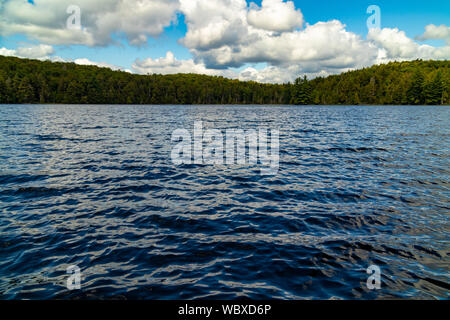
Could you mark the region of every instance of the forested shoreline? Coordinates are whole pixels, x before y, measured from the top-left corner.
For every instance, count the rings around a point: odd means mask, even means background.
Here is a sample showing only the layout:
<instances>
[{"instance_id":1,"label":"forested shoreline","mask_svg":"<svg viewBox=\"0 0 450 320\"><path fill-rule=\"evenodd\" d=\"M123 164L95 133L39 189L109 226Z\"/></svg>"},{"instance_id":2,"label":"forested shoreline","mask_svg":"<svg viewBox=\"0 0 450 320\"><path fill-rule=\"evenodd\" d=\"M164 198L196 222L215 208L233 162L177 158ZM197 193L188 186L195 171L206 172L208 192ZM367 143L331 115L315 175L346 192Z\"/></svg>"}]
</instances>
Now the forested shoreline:
<instances>
[{"instance_id":1,"label":"forested shoreline","mask_svg":"<svg viewBox=\"0 0 450 320\"><path fill-rule=\"evenodd\" d=\"M255 82L244 82L220 77L192 74L158 75L140 75L93 66L85 66L67 63L23 59L12 57L0 56L0 104L48 103L65 104L290 104L307 105L311 104L324 105L431 105L450 104L450 61L427 61L395 62L322 78L308 79L300 77L292 84L263 84Z\"/></svg>"}]
</instances>

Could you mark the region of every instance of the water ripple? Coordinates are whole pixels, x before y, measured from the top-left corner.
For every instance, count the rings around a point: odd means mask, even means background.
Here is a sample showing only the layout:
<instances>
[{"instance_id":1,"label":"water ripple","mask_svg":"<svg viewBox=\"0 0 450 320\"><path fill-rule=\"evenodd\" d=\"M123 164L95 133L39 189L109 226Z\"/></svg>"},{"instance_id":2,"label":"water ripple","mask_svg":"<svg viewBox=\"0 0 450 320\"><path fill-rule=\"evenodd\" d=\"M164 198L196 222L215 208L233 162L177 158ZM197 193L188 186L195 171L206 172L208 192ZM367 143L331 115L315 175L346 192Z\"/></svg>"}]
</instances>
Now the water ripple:
<instances>
[{"instance_id":1,"label":"water ripple","mask_svg":"<svg viewBox=\"0 0 450 320\"><path fill-rule=\"evenodd\" d=\"M446 107L373 107L180 106L26 106L1 105L0 111L0 191L0 298L51 299L91 299L102 298L125 299L356 299L412 298L449 299L449 245L450 147L450 109ZM200 119L206 127L218 129L272 127L280 130L280 170L277 176L261 176L258 168L242 166L173 165L170 159L172 130L183 128L192 130L194 122ZM380 266L382 273L382 289L376 292L366 289L367 267L373 264ZM65 287L68 265L78 265L82 271L82 290L70 291Z\"/></svg>"}]
</instances>

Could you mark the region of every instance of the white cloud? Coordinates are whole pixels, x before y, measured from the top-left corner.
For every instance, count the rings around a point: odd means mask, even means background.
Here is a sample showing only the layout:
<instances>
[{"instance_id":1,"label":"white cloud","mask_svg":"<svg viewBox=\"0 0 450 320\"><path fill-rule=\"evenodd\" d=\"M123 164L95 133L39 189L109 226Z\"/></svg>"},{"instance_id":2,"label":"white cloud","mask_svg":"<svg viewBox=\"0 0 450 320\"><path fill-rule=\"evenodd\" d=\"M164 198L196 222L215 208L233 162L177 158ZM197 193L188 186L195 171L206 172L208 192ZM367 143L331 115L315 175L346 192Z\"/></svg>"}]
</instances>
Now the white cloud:
<instances>
[{"instance_id":1,"label":"white cloud","mask_svg":"<svg viewBox=\"0 0 450 320\"><path fill-rule=\"evenodd\" d=\"M5 56L16 56L16 50L6 49L8 48L2 47L4 48L0 48L0 55Z\"/></svg>"},{"instance_id":2,"label":"white cloud","mask_svg":"<svg viewBox=\"0 0 450 320\"><path fill-rule=\"evenodd\" d=\"M432 24L425 26L425 33L417 38L417 40L422 41L434 39L441 40L445 40L447 45L450 45L450 28L445 25L435 26L437 25Z\"/></svg>"},{"instance_id":3,"label":"white cloud","mask_svg":"<svg viewBox=\"0 0 450 320\"><path fill-rule=\"evenodd\" d=\"M180 10L185 14L188 30L182 43L190 49L196 60L203 62L207 67L212 68L240 67L248 63L266 62L274 66L279 66L309 62L309 67L317 67L311 72L320 72L327 69L338 69L365 65L376 57L377 53L370 44L357 35L345 30L345 25L336 20L309 25L303 30L291 30L296 26L288 19L285 26L276 26L278 19L267 19L267 13L275 7L284 6L280 12L285 15L296 15L298 20L300 12L296 11L293 3L276 0L263 1L261 9L255 10L254 4L248 9L245 0L211 0L206 2L202 0L181 0ZM276 29L290 30L285 32L272 32ZM248 21L249 17L252 23Z\"/></svg>"},{"instance_id":4,"label":"white cloud","mask_svg":"<svg viewBox=\"0 0 450 320\"><path fill-rule=\"evenodd\" d=\"M58 56L52 56L54 50L52 46L48 45L41 44L37 45L28 47L21 47L14 49L0 48L0 55L5 56L11 56L15 57L42 60L48 60L54 62L72 62L79 65L89 65L112 69L113 70L119 70L123 71L132 72L130 70L126 70L120 67L103 62L95 62L90 60L86 58L82 58L71 60L64 59Z\"/></svg>"},{"instance_id":5,"label":"white cloud","mask_svg":"<svg viewBox=\"0 0 450 320\"><path fill-rule=\"evenodd\" d=\"M221 47L225 45L231 45L241 41L241 39L245 38L247 33L246 20L246 2L242 0L210 0L206 1L200 0L180 0L180 10L184 13L186 22L188 29L186 36L181 42L189 48L195 48L198 50L207 50Z\"/></svg>"},{"instance_id":6,"label":"white cloud","mask_svg":"<svg viewBox=\"0 0 450 320\"><path fill-rule=\"evenodd\" d=\"M209 69L218 69L239 68L248 64L267 63L267 67L260 70L248 68L238 74L241 80L254 80L265 82L272 78L272 82L291 81L303 74L310 76L334 74L346 71L370 66L374 64L396 60L431 59L450 59L449 46L439 48L416 43L413 39L408 38L404 32L397 29L372 29L366 39L347 30L345 25L337 20L319 22L313 25L307 24L305 28L300 30L303 20L301 12L297 10L292 2L284 2L280 0L264 0L259 8L256 4L247 5L245 0L180 0L180 11L185 15L188 31L181 41L191 52L196 64L202 64ZM424 36L433 37L447 37L447 31L442 26L435 28L428 26Z\"/></svg>"},{"instance_id":7,"label":"white cloud","mask_svg":"<svg viewBox=\"0 0 450 320\"><path fill-rule=\"evenodd\" d=\"M442 47L435 47L428 45L420 45L412 39L406 36L405 32L398 29L385 28L383 29L371 29L368 34L367 39L372 42L378 47L379 53L376 62L378 63L382 63L394 60L432 59L450 59L450 46Z\"/></svg>"},{"instance_id":8,"label":"white cloud","mask_svg":"<svg viewBox=\"0 0 450 320\"><path fill-rule=\"evenodd\" d=\"M203 63L195 63L193 59L183 60L179 60L174 57L173 53L169 51L165 57L155 59L149 58L142 60L137 59L132 66L132 70L137 73L144 74L166 74L189 73L203 74L207 75L236 77L232 72L233 71L207 69Z\"/></svg>"},{"instance_id":9,"label":"white cloud","mask_svg":"<svg viewBox=\"0 0 450 320\"><path fill-rule=\"evenodd\" d=\"M22 0L10 0L0 5L0 36L6 36L16 34L23 34L45 43L61 45L81 44L89 46L106 45L112 42L112 36L116 34L124 35L131 44L138 45L145 43L148 36L156 36L161 34L166 26L170 25L174 21L179 4L177 0L77 0L76 4L81 8L81 30L71 30L66 28L66 21L70 15L65 12L68 6L73 4L73 0L39 0L32 4Z\"/></svg>"},{"instance_id":10,"label":"white cloud","mask_svg":"<svg viewBox=\"0 0 450 320\"><path fill-rule=\"evenodd\" d=\"M303 26L303 15L300 10L296 10L294 3L292 1L284 2L281 0L263 0L260 8L255 3L251 3L247 16L248 24L257 28L270 31L283 32L290 31Z\"/></svg>"},{"instance_id":11,"label":"white cloud","mask_svg":"<svg viewBox=\"0 0 450 320\"><path fill-rule=\"evenodd\" d=\"M90 60L86 58L78 58L80 59L76 59L73 61L74 63L79 65L96 66L104 68L109 68L109 69L117 71L118 70L122 70L123 72L123 68L113 65L109 64L105 62L95 62Z\"/></svg>"},{"instance_id":12,"label":"white cloud","mask_svg":"<svg viewBox=\"0 0 450 320\"><path fill-rule=\"evenodd\" d=\"M254 81L262 83L283 83L292 82L301 75L306 75L310 79L320 76L324 77L330 74L328 72L323 70L319 72L305 72L305 69L300 65L292 65L294 66L282 67L268 66L262 69L257 69L250 67L246 68L238 74L238 79L242 81Z\"/></svg>"},{"instance_id":13,"label":"white cloud","mask_svg":"<svg viewBox=\"0 0 450 320\"><path fill-rule=\"evenodd\" d=\"M160 35L166 27L175 21L177 12L183 13L187 27L186 36L179 41L192 53L192 59L179 60L170 52L158 59L136 59L132 67L133 72L145 74L150 73L170 74L175 73L197 73L264 82L280 82L293 81L296 77L307 74L310 78L319 75L324 76L396 60L433 59L450 59L450 27L444 26L427 25L424 34L415 40L444 39L447 45L442 47L436 47L416 42L399 29L371 29L366 39L348 30L342 22L334 20L304 25L303 14L290 0L263 0L260 7L253 3L249 5L242 0L76 0L81 9L82 30L66 30L67 8L72 0L39 0L33 5L24 0L0 0L0 36L22 34L46 44L77 44L95 46L112 44L117 35L125 37L133 45L142 45L148 38ZM0 49L0 54L55 60L52 46L40 45L33 48L20 48L16 50ZM73 62L80 64L108 67L114 70L122 69L104 62L96 62L81 58ZM261 69L249 67L263 62L267 66ZM233 68L246 68L239 72Z\"/></svg>"},{"instance_id":14,"label":"white cloud","mask_svg":"<svg viewBox=\"0 0 450 320\"><path fill-rule=\"evenodd\" d=\"M167 74L188 73L203 74L213 76L221 76L233 79L238 79L242 81L254 81L264 83L282 83L291 82L301 74L305 74L310 78L329 75L326 71L316 72L309 72L305 66L299 65L295 65L283 67L267 66L261 69L257 69L252 67L248 67L241 71L237 71L232 69L212 69L208 68L202 63L196 63L193 59L181 60L176 59L172 52L168 51L165 57L155 59L149 58L142 60L137 59L131 68L133 72L141 74ZM341 71L347 71L345 68Z\"/></svg>"},{"instance_id":15,"label":"white cloud","mask_svg":"<svg viewBox=\"0 0 450 320\"><path fill-rule=\"evenodd\" d=\"M252 67L249 67L240 72L238 78L242 81L254 81L264 83L285 83L291 81L290 76L291 73L287 70L279 68L273 66L269 66L261 70L258 70Z\"/></svg>"},{"instance_id":16,"label":"white cloud","mask_svg":"<svg viewBox=\"0 0 450 320\"><path fill-rule=\"evenodd\" d=\"M17 50L17 55L33 59L45 57L52 55L54 52L53 46L42 44L38 45L29 47L19 47Z\"/></svg>"},{"instance_id":17,"label":"white cloud","mask_svg":"<svg viewBox=\"0 0 450 320\"><path fill-rule=\"evenodd\" d=\"M53 47L48 45L40 44L41 45L36 45L28 47L20 47L14 50L13 49L1 48L0 51L0 55L7 56L13 56L22 58L39 59L48 59L51 54L55 53Z\"/></svg>"}]
</instances>

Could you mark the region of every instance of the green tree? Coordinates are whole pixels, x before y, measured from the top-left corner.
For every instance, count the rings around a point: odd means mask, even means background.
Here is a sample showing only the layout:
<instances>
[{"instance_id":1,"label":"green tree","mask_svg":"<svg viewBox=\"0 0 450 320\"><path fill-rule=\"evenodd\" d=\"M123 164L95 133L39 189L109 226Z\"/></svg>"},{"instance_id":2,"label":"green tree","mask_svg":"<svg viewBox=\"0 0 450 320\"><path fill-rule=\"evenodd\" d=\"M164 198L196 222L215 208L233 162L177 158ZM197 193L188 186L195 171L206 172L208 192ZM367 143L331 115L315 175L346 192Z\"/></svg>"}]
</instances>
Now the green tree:
<instances>
[{"instance_id":1,"label":"green tree","mask_svg":"<svg viewBox=\"0 0 450 320\"><path fill-rule=\"evenodd\" d=\"M427 85L425 91L425 103L428 105L440 105L443 103L444 83L443 85L442 72L438 71L432 81L428 84Z\"/></svg>"},{"instance_id":2,"label":"green tree","mask_svg":"<svg viewBox=\"0 0 450 320\"><path fill-rule=\"evenodd\" d=\"M412 82L407 92L407 96L408 102L409 103L413 105L417 105L424 104L425 101L424 88L425 79L423 74L421 70L417 70L414 74L412 80Z\"/></svg>"},{"instance_id":3,"label":"green tree","mask_svg":"<svg viewBox=\"0 0 450 320\"><path fill-rule=\"evenodd\" d=\"M7 103L7 96L6 83L4 79L0 73L0 103Z\"/></svg>"},{"instance_id":4,"label":"green tree","mask_svg":"<svg viewBox=\"0 0 450 320\"><path fill-rule=\"evenodd\" d=\"M18 93L19 103L33 103L35 102L34 89L31 83L29 78L26 76L20 81L18 88Z\"/></svg>"},{"instance_id":5,"label":"green tree","mask_svg":"<svg viewBox=\"0 0 450 320\"><path fill-rule=\"evenodd\" d=\"M81 103L81 98L82 94L84 91L84 89L80 82L79 83L76 79L72 79L69 83L64 97L64 103L71 104L77 104Z\"/></svg>"},{"instance_id":6,"label":"green tree","mask_svg":"<svg viewBox=\"0 0 450 320\"><path fill-rule=\"evenodd\" d=\"M38 75L39 94L39 103L44 104L42 103L46 103L49 99L49 88L46 80L44 76L40 75Z\"/></svg>"},{"instance_id":7,"label":"green tree","mask_svg":"<svg viewBox=\"0 0 450 320\"><path fill-rule=\"evenodd\" d=\"M304 78L300 78L296 79L294 92L293 103L296 105L308 105L312 103L312 89L310 84L305 75Z\"/></svg>"},{"instance_id":8,"label":"green tree","mask_svg":"<svg viewBox=\"0 0 450 320\"><path fill-rule=\"evenodd\" d=\"M123 104L127 103L144 104L171 104L184 103L207 104L281 104L295 103L300 104L423 104L449 104L450 82L450 61L422 61L396 62L325 77L319 77L308 81L305 77L299 78L292 84L265 84L254 82L244 82L225 78L193 74L159 75L140 75L91 66L83 66L70 63L57 63L0 56L0 103L74 103Z\"/></svg>"}]
</instances>

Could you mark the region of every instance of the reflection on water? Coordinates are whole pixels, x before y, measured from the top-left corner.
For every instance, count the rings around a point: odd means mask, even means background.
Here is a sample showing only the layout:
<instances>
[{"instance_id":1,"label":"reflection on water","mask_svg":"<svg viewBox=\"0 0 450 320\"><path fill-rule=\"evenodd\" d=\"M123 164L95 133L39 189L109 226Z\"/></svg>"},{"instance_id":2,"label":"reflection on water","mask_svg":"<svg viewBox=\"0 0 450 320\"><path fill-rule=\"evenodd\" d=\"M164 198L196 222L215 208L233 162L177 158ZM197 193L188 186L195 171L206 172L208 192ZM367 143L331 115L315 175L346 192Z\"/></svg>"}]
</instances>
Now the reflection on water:
<instances>
[{"instance_id":1,"label":"reflection on water","mask_svg":"<svg viewBox=\"0 0 450 320\"><path fill-rule=\"evenodd\" d=\"M287 299L310 298L449 298L449 207L450 107L319 107L239 106L23 106L1 105L0 115L0 298L137 298L141 299L202 298L274 298ZM222 130L237 128L246 130L268 127L280 130L280 168L277 176L262 176L257 167L192 165L174 166L170 159L172 131L179 128L191 129L195 121L203 121L205 127ZM77 264L82 271L81 291L66 290L66 267ZM368 291L366 268L373 264L381 266L383 287L378 291Z\"/></svg>"}]
</instances>

